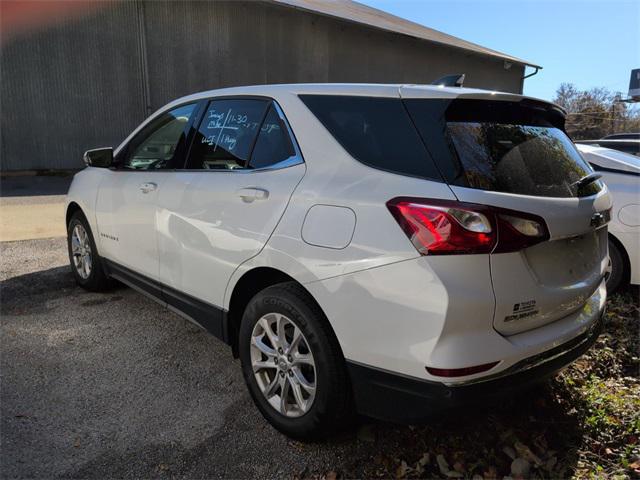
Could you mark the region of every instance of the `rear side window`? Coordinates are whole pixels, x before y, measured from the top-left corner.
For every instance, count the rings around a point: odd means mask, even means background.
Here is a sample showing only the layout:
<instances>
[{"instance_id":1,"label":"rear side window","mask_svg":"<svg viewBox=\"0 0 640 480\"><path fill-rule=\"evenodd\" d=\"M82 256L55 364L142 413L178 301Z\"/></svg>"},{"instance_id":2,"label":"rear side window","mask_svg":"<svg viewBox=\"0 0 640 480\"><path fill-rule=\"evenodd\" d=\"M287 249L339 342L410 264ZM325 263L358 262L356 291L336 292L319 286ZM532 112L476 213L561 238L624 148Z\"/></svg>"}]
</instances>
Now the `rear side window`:
<instances>
[{"instance_id":1,"label":"rear side window","mask_svg":"<svg viewBox=\"0 0 640 480\"><path fill-rule=\"evenodd\" d=\"M275 165L286 160L295 155L292 144L285 126L276 111L272 104L262 125L254 147L249 166L249 168L263 168Z\"/></svg>"},{"instance_id":2,"label":"rear side window","mask_svg":"<svg viewBox=\"0 0 640 480\"><path fill-rule=\"evenodd\" d=\"M357 96L303 95L299 97L330 133L350 155L362 163L375 168L401 174L434 180L442 181L441 176L427 152L401 100L396 98L361 97Z\"/></svg>"},{"instance_id":3,"label":"rear side window","mask_svg":"<svg viewBox=\"0 0 640 480\"><path fill-rule=\"evenodd\" d=\"M230 99L228 100L214 100L209 103L192 144L186 168L194 169L230 170L246 168L269 103L265 100L245 99Z\"/></svg>"},{"instance_id":4,"label":"rear side window","mask_svg":"<svg viewBox=\"0 0 640 480\"><path fill-rule=\"evenodd\" d=\"M447 182L454 185L484 190L545 197L573 197L593 195L602 189L601 182L594 182L578 190L575 183L592 171L562 129L563 120L559 113L537 104L530 105L514 102L475 100L440 100L413 99L405 101L408 109L426 143L427 147L437 162Z\"/></svg>"}]
</instances>

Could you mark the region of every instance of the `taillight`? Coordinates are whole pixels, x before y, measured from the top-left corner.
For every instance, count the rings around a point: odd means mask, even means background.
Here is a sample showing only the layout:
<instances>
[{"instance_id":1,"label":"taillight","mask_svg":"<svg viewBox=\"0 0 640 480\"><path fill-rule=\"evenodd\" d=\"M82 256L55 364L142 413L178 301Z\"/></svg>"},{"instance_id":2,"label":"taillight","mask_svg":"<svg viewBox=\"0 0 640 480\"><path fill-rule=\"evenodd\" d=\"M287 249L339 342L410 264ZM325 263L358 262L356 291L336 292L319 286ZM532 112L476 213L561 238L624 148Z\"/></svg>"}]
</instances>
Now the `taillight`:
<instances>
[{"instance_id":1,"label":"taillight","mask_svg":"<svg viewBox=\"0 0 640 480\"><path fill-rule=\"evenodd\" d=\"M546 240L550 237L545 222L540 218L530 214L520 213L501 213L498 209L496 213L498 225L498 242L493 253L502 253L518 251ZM523 219L523 215L527 217Z\"/></svg>"},{"instance_id":2,"label":"taillight","mask_svg":"<svg viewBox=\"0 0 640 480\"><path fill-rule=\"evenodd\" d=\"M534 215L490 206L452 201L400 197L390 200L387 206L397 222L419 252L424 255L474 254L485 253L501 253L517 251L526 248L549 238L548 230L543 219Z\"/></svg>"},{"instance_id":3,"label":"taillight","mask_svg":"<svg viewBox=\"0 0 640 480\"><path fill-rule=\"evenodd\" d=\"M420 202L409 199L394 199L386 204L417 250L423 255L488 253L492 251L495 245L496 235L488 218L481 212L465 208L461 205L450 205Z\"/></svg>"}]
</instances>

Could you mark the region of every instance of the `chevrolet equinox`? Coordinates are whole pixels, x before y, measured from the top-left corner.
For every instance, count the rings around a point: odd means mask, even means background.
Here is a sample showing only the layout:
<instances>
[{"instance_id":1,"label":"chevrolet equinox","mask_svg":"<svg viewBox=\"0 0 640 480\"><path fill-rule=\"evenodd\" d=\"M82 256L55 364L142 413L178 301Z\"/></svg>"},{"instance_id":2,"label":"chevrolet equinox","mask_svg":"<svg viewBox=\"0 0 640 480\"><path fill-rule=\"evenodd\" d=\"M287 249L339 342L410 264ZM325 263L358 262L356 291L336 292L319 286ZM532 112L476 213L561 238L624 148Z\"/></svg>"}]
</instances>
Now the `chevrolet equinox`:
<instances>
[{"instance_id":1,"label":"chevrolet equinox","mask_svg":"<svg viewBox=\"0 0 640 480\"><path fill-rule=\"evenodd\" d=\"M420 421L437 410L503 394L548 377L580 356L597 337L607 295L603 277L608 262L607 229L612 204L606 187L578 152L564 131L564 110L550 103L517 95L456 87L401 85L310 84L237 87L200 93L175 100L144 121L119 147L86 151L86 168L75 176L68 195L66 215L70 264L78 285L94 292L107 288L111 277L139 290L228 343L239 360L250 393L262 415L279 430L296 438L318 438L345 424L356 413L404 422Z\"/></svg>"}]
</instances>

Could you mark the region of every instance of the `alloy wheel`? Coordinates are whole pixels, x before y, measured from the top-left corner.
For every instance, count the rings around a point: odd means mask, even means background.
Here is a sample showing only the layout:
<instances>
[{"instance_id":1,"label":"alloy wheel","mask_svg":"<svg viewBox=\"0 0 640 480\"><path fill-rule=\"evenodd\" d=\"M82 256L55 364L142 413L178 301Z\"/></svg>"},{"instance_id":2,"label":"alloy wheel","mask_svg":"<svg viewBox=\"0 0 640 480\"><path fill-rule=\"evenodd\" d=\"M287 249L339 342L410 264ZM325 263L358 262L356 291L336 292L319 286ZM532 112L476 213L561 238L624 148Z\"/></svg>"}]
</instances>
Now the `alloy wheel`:
<instances>
[{"instance_id":1,"label":"alloy wheel","mask_svg":"<svg viewBox=\"0 0 640 480\"><path fill-rule=\"evenodd\" d=\"M72 232L71 241L71 247L74 265L79 276L84 280L88 279L91 274L92 266L92 252L88 234L82 225L76 224Z\"/></svg>"},{"instance_id":2,"label":"alloy wheel","mask_svg":"<svg viewBox=\"0 0 640 480\"><path fill-rule=\"evenodd\" d=\"M278 313L270 313L261 317L252 330L250 351L252 368L257 384L270 405L278 412L288 417L299 417L308 412L314 401L316 390L316 365L308 343L300 328L290 318Z\"/></svg>"}]
</instances>

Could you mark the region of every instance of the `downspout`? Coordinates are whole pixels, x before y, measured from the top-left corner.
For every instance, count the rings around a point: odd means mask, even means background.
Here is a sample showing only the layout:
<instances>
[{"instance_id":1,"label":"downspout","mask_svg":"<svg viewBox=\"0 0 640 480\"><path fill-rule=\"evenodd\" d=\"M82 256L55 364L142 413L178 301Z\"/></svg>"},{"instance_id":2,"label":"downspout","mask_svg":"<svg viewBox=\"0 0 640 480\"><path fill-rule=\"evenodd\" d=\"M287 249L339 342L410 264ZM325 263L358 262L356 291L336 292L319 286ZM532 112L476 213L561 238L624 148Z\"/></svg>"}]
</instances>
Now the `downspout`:
<instances>
[{"instance_id":1,"label":"downspout","mask_svg":"<svg viewBox=\"0 0 640 480\"><path fill-rule=\"evenodd\" d=\"M535 75L539 72L538 71L542 69L542 67L536 67L538 66L532 68L536 69L531 73L527 75L525 75L522 79L522 81Z\"/></svg>"},{"instance_id":2,"label":"downspout","mask_svg":"<svg viewBox=\"0 0 640 480\"><path fill-rule=\"evenodd\" d=\"M535 66L532 68L536 69L531 73L522 77L521 80L520 94L523 94L524 88L524 80L533 76L537 74L540 69L542 69L542 67ZM525 72L526 70L526 64L525 66Z\"/></svg>"},{"instance_id":3,"label":"downspout","mask_svg":"<svg viewBox=\"0 0 640 480\"><path fill-rule=\"evenodd\" d=\"M144 4L144 0L138 0L135 4L136 8L137 22L138 26L137 31L138 49L139 47L140 57L139 62L140 66L141 84L143 108L144 113L142 119L147 118L153 111L151 103L151 90L149 74L146 38L146 24Z\"/></svg>"}]
</instances>

